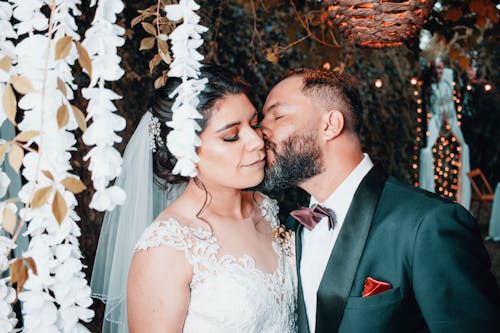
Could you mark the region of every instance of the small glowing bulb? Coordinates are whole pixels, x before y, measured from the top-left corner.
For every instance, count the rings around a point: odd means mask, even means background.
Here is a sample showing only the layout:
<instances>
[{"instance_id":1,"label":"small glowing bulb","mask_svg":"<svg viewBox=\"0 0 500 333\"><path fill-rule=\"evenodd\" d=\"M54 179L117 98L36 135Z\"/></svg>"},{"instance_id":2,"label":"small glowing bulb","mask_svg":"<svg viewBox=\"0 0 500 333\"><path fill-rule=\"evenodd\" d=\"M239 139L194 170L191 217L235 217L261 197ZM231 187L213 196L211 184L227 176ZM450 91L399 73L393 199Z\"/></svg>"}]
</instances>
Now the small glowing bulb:
<instances>
[{"instance_id":1,"label":"small glowing bulb","mask_svg":"<svg viewBox=\"0 0 500 333\"><path fill-rule=\"evenodd\" d=\"M484 87L484 91L486 92L490 92L492 89L492 85L490 84L485 84Z\"/></svg>"},{"instance_id":2,"label":"small glowing bulb","mask_svg":"<svg viewBox=\"0 0 500 333\"><path fill-rule=\"evenodd\" d=\"M412 85L416 85L418 81L417 80L416 78L411 78L410 82Z\"/></svg>"},{"instance_id":3,"label":"small glowing bulb","mask_svg":"<svg viewBox=\"0 0 500 333\"><path fill-rule=\"evenodd\" d=\"M382 87L383 85L383 83L381 79L376 79L374 83L375 87L378 89Z\"/></svg>"},{"instance_id":4,"label":"small glowing bulb","mask_svg":"<svg viewBox=\"0 0 500 333\"><path fill-rule=\"evenodd\" d=\"M331 68L331 63L328 61L327 61L322 65L324 66L322 66L324 70L330 70Z\"/></svg>"},{"instance_id":5,"label":"small glowing bulb","mask_svg":"<svg viewBox=\"0 0 500 333\"><path fill-rule=\"evenodd\" d=\"M468 84L466 87L467 90L470 91L472 90L472 86Z\"/></svg>"}]
</instances>

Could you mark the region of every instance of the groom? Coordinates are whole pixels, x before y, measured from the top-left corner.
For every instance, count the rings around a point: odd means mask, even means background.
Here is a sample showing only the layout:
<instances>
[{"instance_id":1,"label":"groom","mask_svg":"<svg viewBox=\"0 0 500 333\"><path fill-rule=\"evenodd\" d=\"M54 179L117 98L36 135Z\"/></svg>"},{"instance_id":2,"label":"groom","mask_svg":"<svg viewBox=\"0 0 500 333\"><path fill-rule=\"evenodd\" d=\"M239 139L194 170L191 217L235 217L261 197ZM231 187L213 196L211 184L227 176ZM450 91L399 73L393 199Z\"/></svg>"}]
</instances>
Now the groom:
<instances>
[{"instance_id":1,"label":"groom","mask_svg":"<svg viewBox=\"0 0 500 333\"><path fill-rule=\"evenodd\" d=\"M381 168L373 163L368 155L363 153L359 137L362 109L358 93L345 77L326 71L302 69L291 72L272 89L263 108L264 118L261 124L265 139L268 158L265 185L268 190L285 188L297 185L311 194L310 208L292 213L297 219L296 243L297 265L299 276L298 304L299 332L444 332L500 332L500 299L496 282L489 269L490 260L482 244L477 225L466 210L459 205L443 199L431 193L413 188L385 175Z\"/></svg>"}]
</instances>

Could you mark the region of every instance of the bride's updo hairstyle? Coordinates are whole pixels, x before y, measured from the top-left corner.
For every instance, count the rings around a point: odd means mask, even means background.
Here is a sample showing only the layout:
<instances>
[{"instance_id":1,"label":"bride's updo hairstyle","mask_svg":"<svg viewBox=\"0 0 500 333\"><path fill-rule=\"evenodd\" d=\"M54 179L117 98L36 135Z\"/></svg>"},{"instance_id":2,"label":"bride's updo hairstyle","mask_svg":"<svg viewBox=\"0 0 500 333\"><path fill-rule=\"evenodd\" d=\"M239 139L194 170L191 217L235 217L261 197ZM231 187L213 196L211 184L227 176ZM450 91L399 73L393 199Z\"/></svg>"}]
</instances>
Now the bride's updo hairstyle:
<instances>
[{"instance_id":1,"label":"bride's updo hairstyle","mask_svg":"<svg viewBox=\"0 0 500 333\"><path fill-rule=\"evenodd\" d=\"M162 142L156 141L156 150L153 154L153 169L156 176L170 184L182 182L188 179L179 175L171 174L177 160L168 150L166 144L166 139L168 134L171 129L165 123L172 119L172 107L174 100L168 96L180 85L181 80L177 78L169 78L164 86L156 90L151 106L151 111L154 117L158 118L160 122L161 134ZM201 69L200 78L207 78L208 82L203 90L198 97L200 101L196 109L202 114L203 118L195 120L203 131L212 114L217 102L227 96L242 93L247 93L248 85L244 80L228 69L217 65L204 65Z\"/></svg>"}]
</instances>

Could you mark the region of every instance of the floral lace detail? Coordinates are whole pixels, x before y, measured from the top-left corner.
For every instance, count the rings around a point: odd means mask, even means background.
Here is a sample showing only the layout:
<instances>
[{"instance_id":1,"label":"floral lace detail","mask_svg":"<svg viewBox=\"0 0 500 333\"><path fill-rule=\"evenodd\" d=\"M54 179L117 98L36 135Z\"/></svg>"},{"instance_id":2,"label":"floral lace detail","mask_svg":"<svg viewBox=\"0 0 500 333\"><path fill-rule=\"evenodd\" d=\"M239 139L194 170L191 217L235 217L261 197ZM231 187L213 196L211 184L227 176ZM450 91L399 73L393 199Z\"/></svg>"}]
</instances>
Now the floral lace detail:
<instances>
[{"instance_id":1,"label":"floral lace detail","mask_svg":"<svg viewBox=\"0 0 500 333\"><path fill-rule=\"evenodd\" d=\"M187 259L193 267L193 276L191 282L191 298L187 316L185 321L184 332L232 332L236 331L253 332L295 332L296 272L295 274L294 258L287 257L277 242L273 241L273 247L278 256L278 268L269 274L256 267L255 259L249 255L238 257L227 254L217 258L220 248L217 238L206 229L183 226L172 217L166 220L156 221L143 233L136 247L136 251L159 246L167 246L184 252ZM266 196L261 204L263 217L274 227L279 225L277 214L279 209L276 201Z\"/></svg>"}]
</instances>

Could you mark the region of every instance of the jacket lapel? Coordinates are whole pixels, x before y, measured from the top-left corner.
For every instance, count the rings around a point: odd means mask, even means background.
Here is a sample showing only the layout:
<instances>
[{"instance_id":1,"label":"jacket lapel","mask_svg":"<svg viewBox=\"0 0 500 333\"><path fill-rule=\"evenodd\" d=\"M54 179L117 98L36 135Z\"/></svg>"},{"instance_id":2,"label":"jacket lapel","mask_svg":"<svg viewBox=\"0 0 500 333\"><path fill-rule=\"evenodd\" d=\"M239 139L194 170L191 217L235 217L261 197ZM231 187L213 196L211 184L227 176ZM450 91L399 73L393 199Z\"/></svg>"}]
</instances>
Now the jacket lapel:
<instances>
[{"instance_id":1,"label":"jacket lapel","mask_svg":"<svg viewBox=\"0 0 500 333\"><path fill-rule=\"evenodd\" d=\"M299 333L309 333L309 330L307 316L303 294L300 273L300 265L302 248L301 239L302 225L299 224L295 232L296 248L296 263L298 286L297 311L298 315L298 322L297 324Z\"/></svg>"},{"instance_id":2,"label":"jacket lapel","mask_svg":"<svg viewBox=\"0 0 500 333\"><path fill-rule=\"evenodd\" d=\"M317 293L316 332L336 332L340 324L357 269L368 235L375 210L387 177L380 167L375 165L361 182L354 196L343 225L328 262Z\"/></svg>"}]
</instances>

